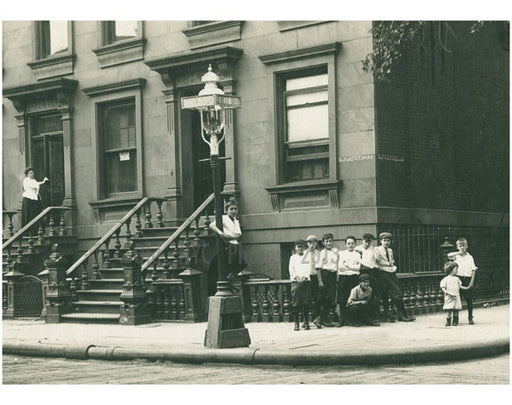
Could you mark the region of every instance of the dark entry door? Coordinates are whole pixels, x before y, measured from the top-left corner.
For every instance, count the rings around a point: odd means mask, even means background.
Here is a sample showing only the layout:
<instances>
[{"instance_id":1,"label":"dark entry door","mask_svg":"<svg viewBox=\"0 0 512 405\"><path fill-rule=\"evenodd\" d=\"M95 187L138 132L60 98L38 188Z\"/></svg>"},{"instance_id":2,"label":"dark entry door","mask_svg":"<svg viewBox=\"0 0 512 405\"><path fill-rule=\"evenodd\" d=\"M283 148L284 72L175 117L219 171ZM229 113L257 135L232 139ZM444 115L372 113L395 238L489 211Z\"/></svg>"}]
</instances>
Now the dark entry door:
<instances>
[{"instance_id":1,"label":"dark entry door","mask_svg":"<svg viewBox=\"0 0 512 405\"><path fill-rule=\"evenodd\" d=\"M193 148L193 170L194 192L194 206L197 207L213 192L212 175L211 167L209 161L199 161L202 159L209 159L210 155L210 150L209 145L204 142L201 136L201 132L200 117L198 112L194 111L191 122L191 129ZM223 188L225 181L225 162L221 160L220 165L221 189ZM219 151L221 157L225 157L225 151L224 142L222 142L220 146Z\"/></svg>"},{"instance_id":2,"label":"dark entry door","mask_svg":"<svg viewBox=\"0 0 512 405\"><path fill-rule=\"evenodd\" d=\"M39 119L33 126L32 145L32 157L31 161L36 173L36 180L41 181L45 176L51 180L40 187L40 192L43 208L50 206L58 206L62 205L64 197L64 186L65 182L64 173L63 136L59 126L60 122L60 117L51 117L54 125L51 125L43 119ZM57 131L45 132L44 129L57 129Z\"/></svg>"}]
</instances>

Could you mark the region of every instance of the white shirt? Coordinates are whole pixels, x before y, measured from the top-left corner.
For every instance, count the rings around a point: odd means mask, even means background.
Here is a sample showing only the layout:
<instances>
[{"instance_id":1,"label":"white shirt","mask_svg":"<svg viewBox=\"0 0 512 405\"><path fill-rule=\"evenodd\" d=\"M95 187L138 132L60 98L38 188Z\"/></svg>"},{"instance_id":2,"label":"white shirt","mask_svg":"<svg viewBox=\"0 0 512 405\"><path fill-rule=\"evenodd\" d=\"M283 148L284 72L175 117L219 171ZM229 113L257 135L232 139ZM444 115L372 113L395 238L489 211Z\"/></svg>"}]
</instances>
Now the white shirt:
<instances>
[{"instance_id":1,"label":"white shirt","mask_svg":"<svg viewBox=\"0 0 512 405\"><path fill-rule=\"evenodd\" d=\"M374 249L375 257L378 267L382 271L389 272L387 273L392 273L396 272L397 268L394 264L393 252L391 248L385 248L381 245ZM387 250L387 255L386 253ZM388 258L389 255L389 260Z\"/></svg>"},{"instance_id":2,"label":"white shirt","mask_svg":"<svg viewBox=\"0 0 512 405\"><path fill-rule=\"evenodd\" d=\"M32 200L38 200L39 188L40 190L40 184L34 179L28 178L30 177L26 177L23 181L23 187L24 191L22 195L22 196Z\"/></svg>"},{"instance_id":3,"label":"white shirt","mask_svg":"<svg viewBox=\"0 0 512 405\"><path fill-rule=\"evenodd\" d=\"M356 251L343 250L339 253L340 261L338 272L339 275L359 275L359 270L361 262L361 258L360 254Z\"/></svg>"},{"instance_id":4,"label":"white shirt","mask_svg":"<svg viewBox=\"0 0 512 405\"><path fill-rule=\"evenodd\" d=\"M306 254L300 255L296 253L290 257L289 265L289 269L290 279L292 282L296 278L300 279L305 278L309 280L310 278L310 264L309 260L306 260Z\"/></svg>"},{"instance_id":5,"label":"white shirt","mask_svg":"<svg viewBox=\"0 0 512 405\"><path fill-rule=\"evenodd\" d=\"M458 276L467 277L471 277L472 275L473 270L477 270L472 255L466 252L465 256L460 255L456 255L454 259L455 261L458 265L457 274Z\"/></svg>"},{"instance_id":6,"label":"white shirt","mask_svg":"<svg viewBox=\"0 0 512 405\"><path fill-rule=\"evenodd\" d=\"M232 237L241 236L242 233L241 230L239 221L236 218L232 219L226 214L222 216L223 228L223 232L228 236ZM229 244L237 245L240 243L236 240L229 240ZM215 224L215 220L209 225L211 229Z\"/></svg>"},{"instance_id":7,"label":"white shirt","mask_svg":"<svg viewBox=\"0 0 512 405\"><path fill-rule=\"evenodd\" d=\"M321 258L320 251L316 249L313 251L309 251L311 250L307 249L305 250L304 251L304 262L308 264L309 266L310 271L310 275L316 275L318 274L316 269L318 268L322 268L322 262Z\"/></svg>"},{"instance_id":8,"label":"white shirt","mask_svg":"<svg viewBox=\"0 0 512 405\"><path fill-rule=\"evenodd\" d=\"M339 267L339 249L334 247L329 250L325 248L320 252L321 264L321 268L328 271L337 272Z\"/></svg>"},{"instance_id":9,"label":"white shirt","mask_svg":"<svg viewBox=\"0 0 512 405\"><path fill-rule=\"evenodd\" d=\"M361 253L362 256L361 260L361 264L369 268L378 268L378 267L375 256L375 250L374 252L375 247L370 245L369 247L365 249L362 244L354 249Z\"/></svg>"}]
</instances>

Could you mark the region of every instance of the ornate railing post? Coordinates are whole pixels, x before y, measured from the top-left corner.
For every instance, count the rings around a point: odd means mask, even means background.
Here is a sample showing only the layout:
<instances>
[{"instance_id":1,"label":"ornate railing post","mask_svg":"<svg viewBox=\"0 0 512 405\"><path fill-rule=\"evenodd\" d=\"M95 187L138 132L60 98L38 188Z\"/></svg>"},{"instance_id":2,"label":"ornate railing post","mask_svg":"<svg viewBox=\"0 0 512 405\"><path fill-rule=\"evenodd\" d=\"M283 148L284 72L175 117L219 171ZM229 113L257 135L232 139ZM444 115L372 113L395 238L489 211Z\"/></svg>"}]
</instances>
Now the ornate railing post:
<instances>
[{"instance_id":1,"label":"ornate railing post","mask_svg":"<svg viewBox=\"0 0 512 405\"><path fill-rule=\"evenodd\" d=\"M21 266L18 266L19 262L14 262L8 272L2 276L7 280L7 309L4 314L5 318L12 318L19 315L18 304L19 300L17 298L17 291L20 279L26 275L17 269Z\"/></svg>"},{"instance_id":2,"label":"ornate railing post","mask_svg":"<svg viewBox=\"0 0 512 405\"><path fill-rule=\"evenodd\" d=\"M128 325L137 325L151 322L151 318L147 304L147 297L143 286L141 274L141 267L142 259L140 255L133 253L134 242L132 241L129 246L129 250L124 255L122 260L124 271L124 279L123 290L119 298L125 303L121 307L119 324Z\"/></svg>"},{"instance_id":3,"label":"ornate railing post","mask_svg":"<svg viewBox=\"0 0 512 405\"><path fill-rule=\"evenodd\" d=\"M205 316L203 312L203 306L200 286L201 282L202 272L191 268L188 265L185 270L178 275L183 281L183 289L185 308L184 320L187 321L195 322L204 320Z\"/></svg>"},{"instance_id":4,"label":"ornate railing post","mask_svg":"<svg viewBox=\"0 0 512 405\"><path fill-rule=\"evenodd\" d=\"M48 271L48 290L46 296L47 303L46 308L46 323L59 323L62 315L72 311L71 300L71 293L68 285L66 281L66 260L59 251L59 247L57 243L52 246L52 252L49 257L44 263L46 268Z\"/></svg>"},{"instance_id":5,"label":"ornate railing post","mask_svg":"<svg viewBox=\"0 0 512 405\"><path fill-rule=\"evenodd\" d=\"M44 270L37 274L37 277L41 280L42 296L42 300L43 306L41 314L41 319L46 319L46 306L48 302L46 298L48 292L49 280L49 271L46 267Z\"/></svg>"}]
</instances>

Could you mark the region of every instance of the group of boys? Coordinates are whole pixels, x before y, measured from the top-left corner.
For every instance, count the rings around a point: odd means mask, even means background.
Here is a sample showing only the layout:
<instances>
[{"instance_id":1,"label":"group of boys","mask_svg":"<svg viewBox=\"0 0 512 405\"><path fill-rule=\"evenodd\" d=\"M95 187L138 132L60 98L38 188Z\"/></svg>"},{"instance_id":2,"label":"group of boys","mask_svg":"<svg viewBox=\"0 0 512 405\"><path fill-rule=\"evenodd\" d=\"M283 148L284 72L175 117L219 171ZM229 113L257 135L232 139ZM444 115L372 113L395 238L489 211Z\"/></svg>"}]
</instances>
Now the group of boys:
<instances>
[{"instance_id":1,"label":"group of boys","mask_svg":"<svg viewBox=\"0 0 512 405\"><path fill-rule=\"evenodd\" d=\"M403 294L396 273L397 268L394 263L393 252L390 247L392 235L386 231L379 235L381 245L373 246L374 236L368 233L363 235L361 245L356 247L356 238L350 235L345 238L346 250L341 250L334 246L334 236L329 232L322 237L323 250L317 249L318 240L315 235L310 235L304 240L296 240L295 245L295 253L290 257L289 270L291 283L294 330L300 330L299 313L303 313L303 328L309 330L309 311L313 310L313 323L318 328L325 326L364 325L379 326L377 319L386 322L394 322L395 318L390 314L389 301L396 307L398 320L408 322L416 320L407 314L403 302ZM339 318L336 312L336 306L338 306ZM383 312L379 311L382 302Z\"/></svg>"}]
</instances>

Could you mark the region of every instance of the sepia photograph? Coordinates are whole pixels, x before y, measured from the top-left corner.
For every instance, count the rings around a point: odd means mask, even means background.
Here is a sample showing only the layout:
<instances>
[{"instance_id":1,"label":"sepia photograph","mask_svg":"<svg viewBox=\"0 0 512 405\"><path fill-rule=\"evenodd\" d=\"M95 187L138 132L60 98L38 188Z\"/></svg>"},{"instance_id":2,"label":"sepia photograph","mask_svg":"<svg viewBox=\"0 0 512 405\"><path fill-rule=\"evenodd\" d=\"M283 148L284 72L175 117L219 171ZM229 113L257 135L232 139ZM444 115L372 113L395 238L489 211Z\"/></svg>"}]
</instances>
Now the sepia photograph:
<instances>
[{"instance_id":1,"label":"sepia photograph","mask_svg":"<svg viewBox=\"0 0 512 405\"><path fill-rule=\"evenodd\" d=\"M498 12L434 18L383 18L369 12L366 19L344 17L340 4L333 14L289 16L280 9L275 14L223 13L211 2L197 2L200 12L174 17L170 5L148 18L145 13L84 15L22 11L2 21L2 389L15 386L198 385L260 385L292 387L297 385L348 386L398 386L459 385L510 386L510 241L509 236L510 134L510 15ZM308 392L311 401L335 397L322 388Z\"/></svg>"}]
</instances>

